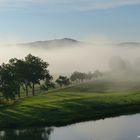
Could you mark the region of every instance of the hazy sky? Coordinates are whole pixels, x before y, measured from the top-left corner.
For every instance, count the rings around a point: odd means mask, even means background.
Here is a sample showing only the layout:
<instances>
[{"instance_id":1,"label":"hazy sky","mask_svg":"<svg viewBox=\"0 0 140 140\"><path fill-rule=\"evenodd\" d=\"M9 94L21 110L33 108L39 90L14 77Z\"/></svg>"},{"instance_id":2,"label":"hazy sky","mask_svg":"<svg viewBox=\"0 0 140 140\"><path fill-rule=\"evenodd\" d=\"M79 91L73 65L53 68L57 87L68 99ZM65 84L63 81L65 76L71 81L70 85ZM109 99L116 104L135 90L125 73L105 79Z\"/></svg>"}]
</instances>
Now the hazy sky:
<instances>
[{"instance_id":1,"label":"hazy sky","mask_svg":"<svg viewBox=\"0 0 140 140\"><path fill-rule=\"evenodd\" d=\"M140 41L140 0L0 0L0 43L11 42L21 42L25 41L46 40L50 39L68 37L77 39L82 40L93 40L116 41Z\"/></svg>"}]
</instances>

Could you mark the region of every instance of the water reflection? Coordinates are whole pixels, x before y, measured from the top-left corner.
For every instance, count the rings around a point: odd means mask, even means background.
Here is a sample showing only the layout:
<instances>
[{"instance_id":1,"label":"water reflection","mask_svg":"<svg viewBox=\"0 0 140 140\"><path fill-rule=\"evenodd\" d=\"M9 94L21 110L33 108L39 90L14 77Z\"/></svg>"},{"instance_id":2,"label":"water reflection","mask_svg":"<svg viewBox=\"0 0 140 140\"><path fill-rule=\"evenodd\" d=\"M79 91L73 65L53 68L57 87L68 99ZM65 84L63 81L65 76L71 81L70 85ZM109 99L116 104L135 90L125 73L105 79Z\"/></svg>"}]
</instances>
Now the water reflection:
<instances>
[{"instance_id":1,"label":"water reflection","mask_svg":"<svg viewBox=\"0 0 140 140\"><path fill-rule=\"evenodd\" d=\"M63 127L52 127L40 128L36 128L17 130L11 130L1 131L0 134L0 140L138 140L140 135L140 114L135 114L137 115L132 115L124 116L113 118L109 118L104 120L92 121L80 123L75 124Z\"/></svg>"},{"instance_id":2,"label":"water reflection","mask_svg":"<svg viewBox=\"0 0 140 140\"><path fill-rule=\"evenodd\" d=\"M53 128L51 127L49 128L33 128L29 129L17 130L11 130L1 131L0 134L0 140L48 140L50 139L50 135L53 130Z\"/></svg>"}]
</instances>

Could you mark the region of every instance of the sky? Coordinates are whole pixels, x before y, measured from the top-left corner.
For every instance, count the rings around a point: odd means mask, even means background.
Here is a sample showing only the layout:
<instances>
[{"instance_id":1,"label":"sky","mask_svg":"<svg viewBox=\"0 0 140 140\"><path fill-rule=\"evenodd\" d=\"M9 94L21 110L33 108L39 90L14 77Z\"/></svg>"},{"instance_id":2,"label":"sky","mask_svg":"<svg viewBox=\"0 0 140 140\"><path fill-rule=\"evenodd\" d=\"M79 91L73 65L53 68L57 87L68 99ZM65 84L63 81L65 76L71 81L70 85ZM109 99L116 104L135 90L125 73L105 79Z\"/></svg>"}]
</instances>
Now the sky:
<instances>
[{"instance_id":1,"label":"sky","mask_svg":"<svg viewBox=\"0 0 140 140\"><path fill-rule=\"evenodd\" d=\"M27 42L41 40L48 40L58 38L72 38L80 40L87 40L93 42L129 42L140 41L140 0L69 0L10 0L0 0L0 43Z\"/></svg>"}]
</instances>

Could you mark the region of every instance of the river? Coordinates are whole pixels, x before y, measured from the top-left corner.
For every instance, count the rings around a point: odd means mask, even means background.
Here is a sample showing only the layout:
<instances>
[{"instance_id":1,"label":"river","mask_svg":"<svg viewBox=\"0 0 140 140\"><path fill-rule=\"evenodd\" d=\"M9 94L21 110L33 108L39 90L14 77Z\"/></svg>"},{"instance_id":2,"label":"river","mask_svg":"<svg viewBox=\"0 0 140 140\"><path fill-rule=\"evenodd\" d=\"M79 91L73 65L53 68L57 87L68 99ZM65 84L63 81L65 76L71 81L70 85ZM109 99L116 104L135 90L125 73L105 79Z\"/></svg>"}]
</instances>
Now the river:
<instances>
[{"instance_id":1,"label":"river","mask_svg":"<svg viewBox=\"0 0 140 140\"><path fill-rule=\"evenodd\" d=\"M140 114L135 114L137 115L120 116L120 117L109 118L102 120L84 122L66 126L62 127L49 127L37 128L19 129L0 131L0 140L138 140L140 135Z\"/></svg>"}]
</instances>

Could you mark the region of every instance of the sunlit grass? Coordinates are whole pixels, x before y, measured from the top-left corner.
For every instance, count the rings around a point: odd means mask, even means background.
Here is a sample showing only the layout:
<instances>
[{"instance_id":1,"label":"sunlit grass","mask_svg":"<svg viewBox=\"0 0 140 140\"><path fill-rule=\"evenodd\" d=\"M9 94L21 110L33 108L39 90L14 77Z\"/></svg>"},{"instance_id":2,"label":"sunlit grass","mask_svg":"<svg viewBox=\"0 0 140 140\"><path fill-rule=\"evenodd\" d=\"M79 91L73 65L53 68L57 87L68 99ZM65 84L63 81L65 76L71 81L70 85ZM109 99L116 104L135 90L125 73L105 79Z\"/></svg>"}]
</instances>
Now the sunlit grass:
<instances>
[{"instance_id":1,"label":"sunlit grass","mask_svg":"<svg viewBox=\"0 0 140 140\"><path fill-rule=\"evenodd\" d=\"M79 86L71 87L59 90L55 90L47 93L42 93L39 95L33 97L29 97L18 100L17 102L12 105L0 108L0 128L11 127L24 127L28 126L61 125L65 125L67 124L76 122L102 118L107 117L125 114L140 112L140 96L139 92L125 92L121 91L117 92L108 92L110 93L105 92L101 93L102 92L84 91L78 90L80 85ZM88 89L90 88L89 86Z\"/></svg>"}]
</instances>

